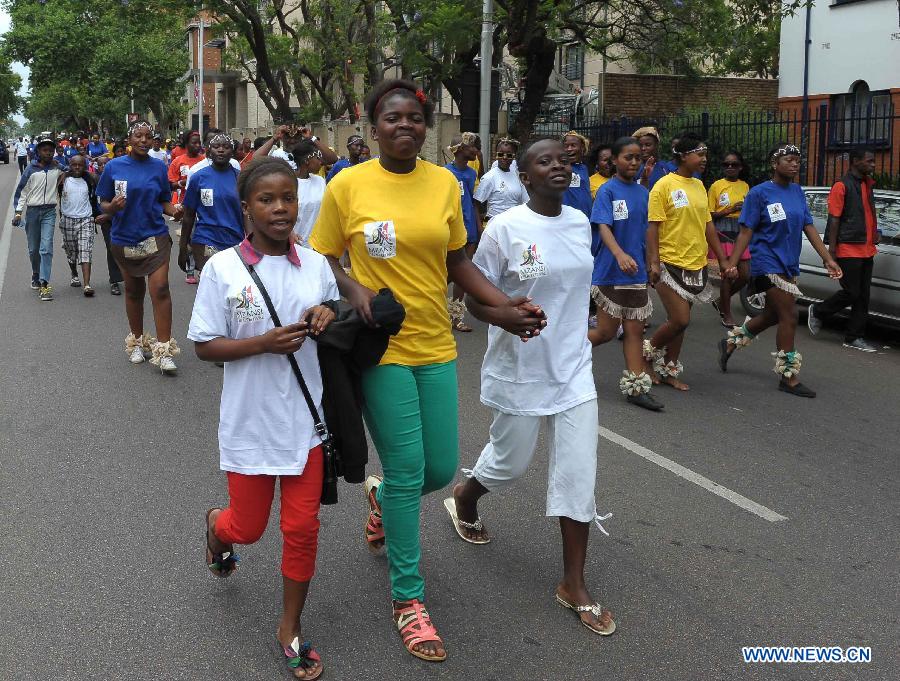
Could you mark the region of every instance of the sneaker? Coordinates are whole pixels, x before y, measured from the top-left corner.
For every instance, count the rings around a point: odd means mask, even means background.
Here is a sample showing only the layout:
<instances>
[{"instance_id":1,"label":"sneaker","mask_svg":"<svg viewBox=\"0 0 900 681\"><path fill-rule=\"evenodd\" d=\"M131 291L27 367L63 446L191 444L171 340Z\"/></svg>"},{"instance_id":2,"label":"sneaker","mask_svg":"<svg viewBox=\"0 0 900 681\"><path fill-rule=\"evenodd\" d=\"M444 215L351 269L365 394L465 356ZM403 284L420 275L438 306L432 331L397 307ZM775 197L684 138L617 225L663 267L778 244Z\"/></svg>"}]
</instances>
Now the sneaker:
<instances>
[{"instance_id":1,"label":"sneaker","mask_svg":"<svg viewBox=\"0 0 900 681\"><path fill-rule=\"evenodd\" d=\"M81 282L78 276L74 274L70 280L70 286L74 288L81 287Z\"/></svg>"},{"instance_id":2,"label":"sneaker","mask_svg":"<svg viewBox=\"0 0 900 681\"><path fill-rule=\"evenodd\" d=\"M139 364L144 362L145 360L144 354L140 346L135 346L131 351L129 357L129 361L133 364Z\"/></svg>"},{"instance_id":3,"label":"sneaker","mask_svg":"<svg viewBox=\"0 0 900 681\"><path fill-rule=\"evenodd\" d=\"M49 301L53 301L52 291L52 287L43 282L39 289L39 300L43 302Z\"/></svg>"},{"instance_id":4,"label":"sneaker","mask_svg":"<svg viewBox=\"0 0 900 681\"><path fill-rule=\"evenodd\" d=\"M167 356L162 356L159 361L159 367L162 373L168 375L175 375L177 372L177 367L173 359Z\"/></svg>"},{"instance_id":5,"label":"sneaker","mask_svg":"<svg viewBox=\"0 0 900 681\"><path fill-rule=\"evenodd\" d=\"M39 290L40 286L39 276L34 274L31 280L30 288L33 290Z\"/></svg>"},{"instance_id":6,"label":"sneaker","mask_svg":"<svg viewBox=\"0 0 900 681\"><path fill-rule=\"evenodd\" d=\"M869 343L863 338L858 338L852 341L843 343L843 347L854 349L869 353L877 352L878 348L875 346Z\"/></svg>"},{"instance_id":7,"label":"sneaker","mask_svg":"<svg viewBox=\"0 0 900 681\"><path fill-rule=\"evenodd\" d=\"M181 353L174 338L166 342L153 341L152 346L152 356L149 363L159 367L162 373L168 375L176 375L177 369L173 357Z\"/></svg>"},{"instance_id":8,"label":"sneaker","mask_svg":"<svg viewBox=\"0 0 900 681\"><path fill-rule=\"evenodd\" d=\"M808 309L807 320L807 325L809 330L812 335L818 334L823 325L821 320L816 317L814 309L816 306L811 304Z\"/></svg>"},{"instance_id":9,"label":"sneaker","mask_svg":"<svg viewBox=\"0 0 900 681\"><path fill-rule=\"evenodd\" d=\"M188 274L185 278L185 282L188 284L193 285L197 285L198 283L198 279L192 274Z\"/></svg>"},{"instance_id":10,"label":"sneaker","mask_svg":"<svg viewBox=\"0 0 900 681\"><path fill-rule=\"evenodd\" d=\"M119 296L121 293L120 285L117 281L110 284L110 291L111 295Z\"/></svg>"}]
</instances>

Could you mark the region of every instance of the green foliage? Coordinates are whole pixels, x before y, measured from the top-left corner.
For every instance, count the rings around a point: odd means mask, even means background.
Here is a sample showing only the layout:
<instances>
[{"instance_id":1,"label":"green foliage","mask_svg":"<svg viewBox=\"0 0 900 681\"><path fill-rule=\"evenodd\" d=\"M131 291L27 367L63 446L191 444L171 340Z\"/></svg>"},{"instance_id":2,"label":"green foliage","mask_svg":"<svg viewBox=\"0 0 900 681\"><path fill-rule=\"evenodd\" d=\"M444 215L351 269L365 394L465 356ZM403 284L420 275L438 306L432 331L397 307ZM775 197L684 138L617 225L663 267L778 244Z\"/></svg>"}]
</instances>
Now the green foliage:
<instances>
[{"instance_id":1,"label":"green foliage","mask_svg":"<svg viewBox=\"0 0 900 681\"><path fill-rule=\"evenodd\" d=\"M102 124L117 130L123 129L130 98L134 96L136 111L151 111L165 124L171 117L166 112L178 110L180 96L184 88L178 79L186 70L189 62L183 28L189 15L186 7L165 1L152 8L153 3L124 3L120 0L49 0L43 4L28 0L8 0L7 5L11 18L11 28L4 38L3 52L6 58L20 61L29 67L31 92L24 110L35 128L86 128Z\"/></svg>"}]
</instances>

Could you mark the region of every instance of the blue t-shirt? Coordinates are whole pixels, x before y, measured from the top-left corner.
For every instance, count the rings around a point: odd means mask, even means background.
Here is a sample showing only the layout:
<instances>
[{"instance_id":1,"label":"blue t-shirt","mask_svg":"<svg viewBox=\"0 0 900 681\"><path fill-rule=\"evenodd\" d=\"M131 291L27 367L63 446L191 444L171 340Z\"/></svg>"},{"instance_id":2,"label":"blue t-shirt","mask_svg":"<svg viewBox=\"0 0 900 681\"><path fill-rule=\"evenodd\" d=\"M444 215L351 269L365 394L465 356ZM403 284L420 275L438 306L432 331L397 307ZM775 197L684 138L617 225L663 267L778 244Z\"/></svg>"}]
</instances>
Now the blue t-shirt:
<instances>
[{"instance_id":1,"label":"blue t-shirt","mask_svg":"<svg viewBox=\"0 0 900 681\"><path fill-rule=\"evenodd\" d=\"M220 171L211 165L203 168L194 174L186 189L183 204L197 212L191 239L192 243L212 246L220 250L234 246L244 239L242 210L236 184L239 171L230 166Z\"/></svg>"},{"instance_id":2,"label":"blue t-shirt","mask_svg":"<svg viewBox=\"0 0 900 681\"><path fill-rule=\"evenodd\" d=\"M590 218L592 223L609 225L619 247L635 260L638 266L637 274L631 275L622 272L612 252L601 243L599 251L595 257L592 284L598 286L641 284L647 282L645 249L648 224L648 212L649 190L635 182L625 182L615 176L600 187L597 193Z\"/></svg>"},{"instance_id":3,"label":"blue t-shirt","mask_svg":"<svg viewBox=\"0 0 900 681\"><path fill-rule=\"evenodd\" d=\"M63 153L58 153L54 156L54 160L65 170L69 169L68 168L68 157Z\"/></svg>"},{"instance_id":4,"label":"blue t-shirt","mask_svg":"<svg viewBox=\"0 0 900 681\"><path fill-rule=\"evenodd\" d=\"M475 170L468 166L464 169L460 169L453 163L449 163L445 167L454 175L458 182L460 189L460 194L462 207L463 217L469 243L476 243L479 239L479 231L476 222L474 203L474 192L477 175Z\"/></svg>"},{"instance_id":5,"label":"blue t-shirt","mask_svg":"<svg viewBox=\"0 0 900 681\"><path fill-rule=\"evenodd\" d=\"M79 153L76 147L70 145L63 148L63 154L67 160L79 154Z\"/></svg>"},{"instance_id":6,"label":"blue t-shirt","mask_svg":"<svg viewBox=\"0 0 900 681\"><path fill-rule=\"evenodd\" d=\"M90 142L87 149L88 156L97 157L107 155L109 151L105 144L102 142L93 143L95 142Z\"/></svg>"},{"instance_id":7,"label":"blue t-shirt","mask_svg":"<svg viewBox=\"0 0 900 681\"><path fill-rule=\"evenodd\" d=\"M161 203L171 200L171 190L167 175L167 168L161 160L150 158L138 162L127 155L110 160L106 165L99 181L96 194L98 199L109 201L118 193L124 193L126 200L125 208L114 214L110 229L110 238L113 245L130 246L138 244L152 236L167 234L168 230L163 217Z\"/></svg>"},{"instance_id":8,"label":"blue t-shirt","mask_svg":"<svg viewBox=\"0 0 900 681\"><path fill-rule=\"evenodd\" d=\"M36 153L36 149L37 147L36 143L32 143L27 146L28 154L32 157L34 157Z\"/></svg>"},{"instance_id":9,"label":"blue t-shirt","mask_svg":"<svg viewBox=\"0 0 900 681\"><path fill-rule=\"evenodd\" d=\"M572 207L582 212L586 217L590 218L591 214L593 200L590 189L590 177L587 167L582 163L572 163L572 170L573 173L570 185L563 196L563 205Z\"/></svg>"},{"instance_id":10,"label":"blue t-shirt","mask_svg":"<svg viewBox=\"0 0 900 681\"><path fill-rule=\"evenodd\" d=\"M352 164L349 159L345 158L340 158L333 164L331 170L327 173L326 178L326 182L330 182L333 177L337 174L344 169L351 167L356 164Z\"/></svg>"},{"instance_id":11,"label":"blue t-shirt","mask_svg":"<svg viewBox=\"0 0 900 681\"><path fill-rule=\"evenodd\" d=\"M792 183L784 187L772 181L767 181L752 188L745 198L739 219L740 224L751 229L753 233L750 243L751 261L751 275L756 276L770 274L782 274L792 277L799 276L799 260L801 251L803 227L813 222L803 191L798 184Z\"/></svg>"}]
</instances>

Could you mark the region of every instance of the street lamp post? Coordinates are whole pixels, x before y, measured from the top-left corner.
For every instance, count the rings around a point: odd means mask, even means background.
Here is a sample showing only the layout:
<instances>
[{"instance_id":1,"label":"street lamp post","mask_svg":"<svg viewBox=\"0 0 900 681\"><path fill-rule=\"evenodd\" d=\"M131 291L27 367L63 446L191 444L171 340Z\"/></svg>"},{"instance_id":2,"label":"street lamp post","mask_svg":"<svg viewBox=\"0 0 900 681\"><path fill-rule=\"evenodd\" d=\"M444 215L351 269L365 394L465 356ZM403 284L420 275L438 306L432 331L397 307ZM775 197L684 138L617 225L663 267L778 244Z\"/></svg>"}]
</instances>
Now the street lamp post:
<instances>
[{"instance_id":1,"label":"street lamp post","mask_svg":"<svg viewBox=\"0 0 900 681\"><path fill-rule=\"evenodd\" d=\"M197 52L199 64L198 110L198 127L201 143L202 144L204 139L203 135L204 131L203 114L204 86L204 41L204 22L201 16L199 23L199 32L197 48Z\"/></svg>"},{"instance_id":2,"label":"street lamp post","mask_svg":"<svg viewBox=\"0 0 900 681\"><path fill-rule=\"evenodd\" d=\"M493 55L493 0L483 0L483 9L482 30L480 52L480 97L479 120L479 134L481 139L482 157L487 164L490 157L490 132L492 67Z\"/></svg>"}]
</instances>

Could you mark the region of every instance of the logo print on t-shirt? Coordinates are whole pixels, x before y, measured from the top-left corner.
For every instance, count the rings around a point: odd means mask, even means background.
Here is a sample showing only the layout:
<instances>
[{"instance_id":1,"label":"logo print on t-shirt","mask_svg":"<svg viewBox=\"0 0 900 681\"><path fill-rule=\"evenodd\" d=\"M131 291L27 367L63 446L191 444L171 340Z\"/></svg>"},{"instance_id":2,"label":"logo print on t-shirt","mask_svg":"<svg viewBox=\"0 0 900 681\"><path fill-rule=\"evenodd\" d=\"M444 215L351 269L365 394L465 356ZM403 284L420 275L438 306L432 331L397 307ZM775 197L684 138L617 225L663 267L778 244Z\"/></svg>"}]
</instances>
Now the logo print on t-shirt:
<instances>
[{"instance_id":1,"label":"logo print on t-shirt","mask_svg":"<svg viewBox=\"0 0 900 681\"><path fill-rule=\"evenodd\" d=\"M780 201L767 205L767 209L769 216L771 222L781 221L786 219L786 214Z\"/></svg>"},{"instance_id":2,"label":"logo print on t-shirt","mask_svg":"<svg viewBox=\"0 0 900 681\"><path fill-rule=\"evenodd\" d=\"M254 294L252 285L248 285L240 291L238 295L234 298L234 305L232 315L234 322L247 322L260 321L264 319L263 311Z\"/></svg>"},{"instance_id":3,"label":"logo print on t-shirt","mask_svg":"<svg viewBox=\"0 0 900 681\"><path fill-rule=\"evenodd\" d=\"M575 188L579 188L581 185L581 176L577 172L573 172L570 183L570 187Z\"/></svg>"},{"instance_id":4,"label":"logo print on t-shirt","mask_svg":"<svg viewBox=\"0 0 900 681\"><path fill-rule=\"evenodd\" d=\"M200 197L202 205L210 207L214 205L214 192L212 188L205 188L200 190Z\"/></svg>"},{"instance_id":5,"label":"logo print on t-shirt","mask_svg":"<svg viewBox=\"0 0 900 681\"><path fill-rule=\"evenodd\" d=\"M683 208L689 206L689 201L686 192L681 188L671 191L671 198L674 208Z\"/></svg>"},{"instance_id":6,"label":"logo print on t-shirt","mask_svg":"<svg viewBox=\"0 0 900 681\"><path fill-rule=\"evenodd\" d=\"M127 180L114 180L114 192L116 197L120 196L126 199L127 195Z\"/></svg>"},{"instance_id":7,"label":"logo print on t-shirt","mask_svg":"<svg viewBox=\"0 0 900 681\"><path fill-rule=\"evenodd\" d=\"M629 215L627 204L625 200L615 200L612 202L613 210L613 216L614 220L627 220Z\"/></svg>"},{"instance_id":8,"label":"logo print on t-shirt","mask_svg":"<svg viewBox=\"0 0 900 681\"><path fill-rule=\"evenodd\" d=\"M465 195L465 186L464 181L460 180L458 182L460 190L460 195L461 197Z\"/></svg>"},{"instance_id":9,"label":"logo print on t-shirt","mask_svg":"<svg viewBox=\"0 0 900 681\"><path fill-rule=\"evenodd\" d=\"M718 205L721 207L731 206L730 198L727 192L723 192L719 197L718 201Z\"/></svg>"},{"instance_id":10,"label":"logo print on t-shirt","mask_svg":"<svg viewBox=\"0 0 900 681\"><path fill-rule=\"evenodd\" d=\"M538 278L549 274L549 268L544 262L536 243L531 243L522 253L523 259L518 268L518 273L520 281L524 281Z\"/></svg>"},{"instance_id":11,"label":"logo print on t-shirt","mask_svg":"<svg viewBox=\"0 0 900 681\"><path fill-rule=\"evenodd\" d=\"M395 257L397 253L396 234L393 221L389 220L385 221L372 222L363 224L363 229L367 251L371 257L376 258L385 259Z\"/></svg>"}]
</instances>

